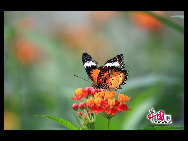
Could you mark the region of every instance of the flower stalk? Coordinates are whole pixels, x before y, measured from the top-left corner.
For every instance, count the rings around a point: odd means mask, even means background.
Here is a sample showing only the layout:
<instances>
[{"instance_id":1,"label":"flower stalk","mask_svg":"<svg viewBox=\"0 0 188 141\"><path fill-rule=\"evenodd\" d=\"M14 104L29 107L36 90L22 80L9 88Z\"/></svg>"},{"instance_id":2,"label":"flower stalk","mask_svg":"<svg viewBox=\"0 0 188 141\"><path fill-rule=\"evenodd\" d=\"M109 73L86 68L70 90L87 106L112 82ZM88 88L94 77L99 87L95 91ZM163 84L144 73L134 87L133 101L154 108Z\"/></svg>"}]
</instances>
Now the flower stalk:
<instances>
[{"instance_id":1,"label":"flower stalk","mask_svg":"<svg viewBox=\"0 0 188 141\"><path fill-rule=\"evenodd\" d=\"M109 130L110 121L110 117L108 117L107 120L107 129Z\"/></svg>"}]
</instances>

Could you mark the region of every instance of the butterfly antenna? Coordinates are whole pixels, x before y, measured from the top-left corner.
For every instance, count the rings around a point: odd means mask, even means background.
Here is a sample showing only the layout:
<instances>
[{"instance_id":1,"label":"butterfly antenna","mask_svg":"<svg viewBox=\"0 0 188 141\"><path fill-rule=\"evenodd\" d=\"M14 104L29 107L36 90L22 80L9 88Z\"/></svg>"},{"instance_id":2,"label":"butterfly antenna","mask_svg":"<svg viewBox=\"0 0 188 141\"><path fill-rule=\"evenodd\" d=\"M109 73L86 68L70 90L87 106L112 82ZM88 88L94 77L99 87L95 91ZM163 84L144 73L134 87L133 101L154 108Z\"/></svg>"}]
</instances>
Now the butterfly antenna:
<instances>
[{"instance_id":1,"label":"butterfly antenna","mask_svg":"<svg viewBox=\"0 0 188 141\"><path fill-rule=\"evenodd\" d=\"M92 82L85 79L79 76L75 75L73 75L84 80L90 83L92 83Z\"/></svg>"}]
</instances>

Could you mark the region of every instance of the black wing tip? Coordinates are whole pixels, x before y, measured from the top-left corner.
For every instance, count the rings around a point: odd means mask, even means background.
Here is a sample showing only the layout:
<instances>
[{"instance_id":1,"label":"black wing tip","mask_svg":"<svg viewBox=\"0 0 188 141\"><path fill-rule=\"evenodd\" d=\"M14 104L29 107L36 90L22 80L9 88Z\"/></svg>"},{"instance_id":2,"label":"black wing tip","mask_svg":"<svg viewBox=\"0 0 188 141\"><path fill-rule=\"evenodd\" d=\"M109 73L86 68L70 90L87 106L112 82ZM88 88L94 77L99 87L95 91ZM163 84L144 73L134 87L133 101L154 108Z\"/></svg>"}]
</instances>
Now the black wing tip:
<instances>
[{"instance_id":1,"label":"black wing tip","mask_svg":"<svg viewBox=\"0 0 188 141\"><path fill-rule=\"evenodd\" d=\"M124 55L123 54L120 54L116 56L122 60L124 59Z\"/></svg>"},{"instance_id":2,"label":"black wing tip","mask_svg":"<svg viewBox=\"0 0 188 141\"><path fill-rule=\"evenodd\" d=\"M87 53L86 52L82 54L82 58L91 58L91 56Z\"/></svg>"},{"instance_id":3,"label":"black wing tip","mask_svg":"<svg viewBox=\"0 0 188 141\"><path fill-rule=\"evenodd\" d=\"M120 55L117 55L118 60L120 64L122 70L126 69L125 68L124 59L124 55L122 54L118 54Z\"/></svg>"},{"instance_id":4,"label":"black wing tip","mask_svg":"<svg viewBox=\"0 0 188 141\"><path fill-rule=\"evenodd\" d=\"M89 55L88 53L84 52L82 55L82 56Z\"/></svg>"},{"instance_id":5,"label":"black wing tip","mask_svg":"<svg viewBox=\"0 0 188 141\"><path fill-rule=\"evenodd\" d=\"M92 59L92 58L89 54L85 52L85 53L82 54L82 62L84 63L88 61L91 61Z\"/></svg>"},{"instance_id":6,"label":"black wing tip","mask_svg":"<svg viewBox=\"0 0 188 141\"><path fill-rule=\"evenodd\" d=\"M123 56L123 54L119 54L119 56Z\"/></svg>"}]
</instances>

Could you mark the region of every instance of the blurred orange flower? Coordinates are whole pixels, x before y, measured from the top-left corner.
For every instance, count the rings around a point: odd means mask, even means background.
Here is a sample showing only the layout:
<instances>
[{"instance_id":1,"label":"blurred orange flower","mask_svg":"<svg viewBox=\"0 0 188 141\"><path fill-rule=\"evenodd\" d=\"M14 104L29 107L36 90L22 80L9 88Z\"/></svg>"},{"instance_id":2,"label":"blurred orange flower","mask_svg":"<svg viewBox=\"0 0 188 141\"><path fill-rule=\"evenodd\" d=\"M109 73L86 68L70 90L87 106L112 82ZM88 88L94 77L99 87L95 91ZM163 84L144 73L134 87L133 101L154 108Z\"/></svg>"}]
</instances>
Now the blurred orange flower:
<instances>
[{"instance_id":1,"label":"blurred orange flower","mask_svg":"<svg viewBox=\"0 0 188 141\"><path fill-rule=\"evenodd\" d=\"M116 11L93 11L89 12L89 17L94 24L102 23L106 22L111 19L118 15L119 13Z\"/></svg>"},{"instance_id":2,"label":"blurred orange flower","mask_svg":"<svg viewBox=\"0 0 188 141\"><path fill-rule=\"evenodd\" d=\"M67 43L69 45L73 47L79 48L83 48L81 47L86 46L88 39L89 41L90 35L91 35L93 31L92 30L89 26L73 26L71 27L69 26L65 28L62 34L63 41Z\"/></svg>"},{"instance_id":3,"label":"blurred orange flower","mask_svg":"<svg viewBox=\"0 0 188 141\"><path fill-rule=\"evenodd\" d=\"M22 38L18 38L15 43L15 53L16 57L20 63L25 65L30 64L37 58L37 49L35 44L26 40Z\"/></svg>"},{"instance_id":4,"label":"blurred orange flower","mask_svg":"<svg viewBox=\"0 0 188 141\"><path fill-rule=\"evenodd\" d=\"M15 22L15 26L14 24L17 33L20 34L21 34L29 30L31 30L35 28L36 27L36 23L34 19L30 18L24 18L22 19L21 19Z\"/></svg>"},{"instance_id":5,"label":"blurred orange flower","mask_svg":"<svg viewBox=\"0 0 188 141\"><path fill-rule=\"evenodd\" d=\"M18 116L13 112L9 111L4 111L4 130L16 130L20 129L20 120Z\"/></svg>"},{"instance_id":6,"label":"blurred orange flower","mask_svg":"<svg viewBox=\"0 0 188 141\"><path fill-rule=\"evenodd\" d=\"M97 31L92 27L88 25L80 26L82 25L78 25L76 26L68 26L61 30L60 33L56 34L60 37L61 42L62 40L63 45L66 44L67 44L66 47L71 47L75 49L75 48L80 50L81 49L87 52L91 52L95 53L98 52L102 52L102 50L105 50L106 52L106 56L108 55L109 51L104 48L108 48L109 45L104 37L99 35Z\"/></svg>"},{"instance_id":7,"label":"blurred orange flower","mask_svg":"<svg viewBox=\"0 0 188 141\"><path fill-rule=\"evenodd\" d=\"M137 11L139 12L135 12L131 14L131 19L135 24L144 29L147 29L153 31L157 30L161 28L162 24L159 20L148 14L141 11ZM160 15L164 15L164 12L162 11L151 11L153 12Z\"/></svg>"}]
</instances>

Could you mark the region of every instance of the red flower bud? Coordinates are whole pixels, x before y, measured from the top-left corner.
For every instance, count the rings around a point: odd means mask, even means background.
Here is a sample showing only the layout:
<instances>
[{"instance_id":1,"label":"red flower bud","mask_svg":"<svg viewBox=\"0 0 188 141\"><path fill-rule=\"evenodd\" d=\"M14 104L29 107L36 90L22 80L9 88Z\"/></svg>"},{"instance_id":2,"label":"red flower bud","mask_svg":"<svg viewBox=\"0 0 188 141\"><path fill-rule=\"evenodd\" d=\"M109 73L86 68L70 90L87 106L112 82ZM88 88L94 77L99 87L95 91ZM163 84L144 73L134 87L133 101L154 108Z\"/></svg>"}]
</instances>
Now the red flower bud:
<instances>
[{"instance_id":1,"label":"red flower bud","mask_svg":"<svg viewBox=\"0 0 188 141\"><path fill-rule=\"evenodd\" d=\"M87 105L85 104L87 103L83 102L79 104L79 108L82 109Z\"/></svg>"},{"instance_id":2,"label":"red flower bud","mask_svg":"<svg viewBox=\"0 0 188 141\"><path fill-rule=\"evenodd\" d=\"M90 104L86 103L86 107L89 108L91 107Z\"/></svg>"},{"instance_id":3,"label":"red flower bud","mask_svg":"<svg viewBox=\"0 0 188 141\"><path fill-rule=\"evenodd\" d=\"M82 97L86 97L87 99L88 95L88 91L87 90L83 90L82 93Z\"/></svg>"},{"instance_id":4,"label":"red flower bud","mask_svg":"<svg viewBox=\"0 0 188 141\"><path fill-rule=\"evenodd\" d=\"M78 110L78 106L75 102L72 106L72 107L74 110Z\"/></svg>"},{"instance_id":5,"label":"red flower bud","mask_svg":"<svg viewBox=\"0 0 188 141\"><path fill-rule=\"evenodd\" d=\"M89 95L91 92L91 88L93 87L86 87L85 89Z\"/></svg>"},{"instance_id":6,"label":"red flower bud","mask_svg":"<svg viewBox=\"0 0 188 141\"><path fill-rule=\"evenodd\" d=\"M91 94L94 98L94 94L96 93L96 90L95 89L91 89Z\"/></svg>"}]
</instances>

